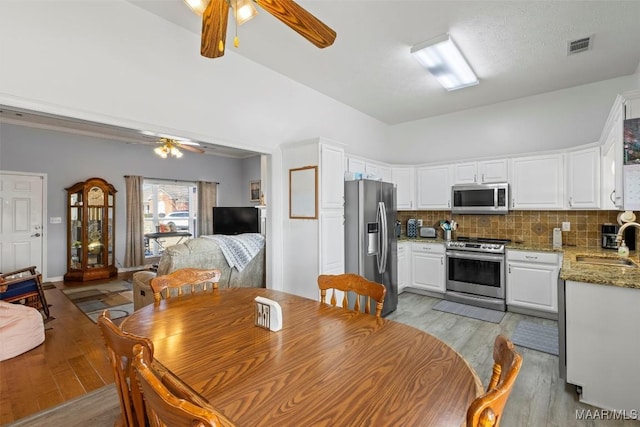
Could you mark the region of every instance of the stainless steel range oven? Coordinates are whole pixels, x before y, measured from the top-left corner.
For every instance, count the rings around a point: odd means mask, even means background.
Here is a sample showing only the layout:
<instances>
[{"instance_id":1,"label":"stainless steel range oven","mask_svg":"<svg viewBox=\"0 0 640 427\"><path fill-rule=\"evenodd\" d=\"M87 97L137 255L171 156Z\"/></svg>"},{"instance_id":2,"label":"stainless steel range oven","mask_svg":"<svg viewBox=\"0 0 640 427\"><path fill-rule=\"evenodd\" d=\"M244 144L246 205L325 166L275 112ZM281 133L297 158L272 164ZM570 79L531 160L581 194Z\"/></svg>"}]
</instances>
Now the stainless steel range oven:
<instances>
[{"instance_id":1,"label":"stainless steel range oven","mask_svg":"<svg viewBox=\"0 0 640 427\"><path fill-rule=\"evenodd\" d=\"M509 240L487 239L473 239L461 237L454 241L446 241L446 288L445 299L471 305L502 311L506 311L505 296L505 244Z\"/></svg>"}]
</instances>

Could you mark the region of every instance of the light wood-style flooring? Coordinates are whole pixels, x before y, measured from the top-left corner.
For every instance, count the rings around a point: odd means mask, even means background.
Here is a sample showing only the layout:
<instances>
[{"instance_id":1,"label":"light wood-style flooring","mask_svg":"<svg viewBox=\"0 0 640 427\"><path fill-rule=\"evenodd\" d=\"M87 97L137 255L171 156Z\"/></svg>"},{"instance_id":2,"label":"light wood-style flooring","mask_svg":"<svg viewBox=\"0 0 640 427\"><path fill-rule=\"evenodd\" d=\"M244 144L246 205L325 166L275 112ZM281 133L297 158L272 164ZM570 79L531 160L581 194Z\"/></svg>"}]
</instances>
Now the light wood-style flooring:
<instances>
[{"instance_id":1,"label":"light wood-style flooring","mask_svg":"<svg viewBox=\"0 0 640 427\"><path fill-rule=\"evenodd\" d=\"M0 363L0 424L6 424L100 388L113 382L103 342L96 325L74 306L60 291L66 284L56 283L58 289L46 291L55 319L47 324L54 329L47 330L45 344L20 356ZM574 426L579 427L640 426L639 421L587 420L576 420L576 410L597 408L579 403L573 387L567 386L558 377L558 357L536 351L518 347L524 359L523 366L507 405L501 426ZM500 325L432 310L438 299L405 292L399 296L399 307L389 318L421 329L445 341L463 355L477 371L484 384L489 380L492 364L492 347L495 336L500 333L510 337L521 318L543 323L555 322L508 312Z\"/></svg>"}]
</instances>

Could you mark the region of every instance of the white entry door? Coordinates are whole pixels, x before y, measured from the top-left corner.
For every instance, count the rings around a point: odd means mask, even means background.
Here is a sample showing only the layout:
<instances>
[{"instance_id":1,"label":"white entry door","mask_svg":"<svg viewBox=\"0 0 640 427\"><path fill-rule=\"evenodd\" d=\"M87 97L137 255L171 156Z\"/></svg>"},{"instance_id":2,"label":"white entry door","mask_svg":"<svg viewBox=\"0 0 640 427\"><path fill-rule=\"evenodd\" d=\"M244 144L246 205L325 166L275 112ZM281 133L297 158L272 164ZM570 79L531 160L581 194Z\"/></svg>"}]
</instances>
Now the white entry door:
<instances>
[{"instance_id":1,"label":"white entry door","mask_svg":"<svg viewBox=\"0 0 640 427\"><path fill-rule=\"evenodd\" d=\"M39 272L44 274L43 256L44 250L43 226L44 222L44 205L43 200L44 192L44 175L24 174L9 172L0 172L0 271L7 272L35 265Z\"/></svg>"}]
</instances>

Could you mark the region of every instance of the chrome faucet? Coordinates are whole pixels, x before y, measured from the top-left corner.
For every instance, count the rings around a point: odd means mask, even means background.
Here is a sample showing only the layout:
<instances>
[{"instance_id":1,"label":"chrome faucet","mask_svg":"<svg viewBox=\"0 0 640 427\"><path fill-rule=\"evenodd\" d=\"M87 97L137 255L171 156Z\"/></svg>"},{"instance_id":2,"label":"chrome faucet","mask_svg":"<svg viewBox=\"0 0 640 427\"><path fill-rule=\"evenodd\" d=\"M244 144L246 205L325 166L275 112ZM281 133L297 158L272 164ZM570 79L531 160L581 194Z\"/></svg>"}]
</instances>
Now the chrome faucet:
<instances>
[{"instance_id":1,"label":"chrome faucet","mask_svg":"<svg viewBox=\"0 0 640 427\"><path fill-rule=\"evenodd\" d=\"M636 222L627 222L620 227L616 236L616 240L617 246L620 246L620 244L622 240L622 236L625 229L631 226L634 226L640 228L640 224Z\"/></svg>"}]
</instances>

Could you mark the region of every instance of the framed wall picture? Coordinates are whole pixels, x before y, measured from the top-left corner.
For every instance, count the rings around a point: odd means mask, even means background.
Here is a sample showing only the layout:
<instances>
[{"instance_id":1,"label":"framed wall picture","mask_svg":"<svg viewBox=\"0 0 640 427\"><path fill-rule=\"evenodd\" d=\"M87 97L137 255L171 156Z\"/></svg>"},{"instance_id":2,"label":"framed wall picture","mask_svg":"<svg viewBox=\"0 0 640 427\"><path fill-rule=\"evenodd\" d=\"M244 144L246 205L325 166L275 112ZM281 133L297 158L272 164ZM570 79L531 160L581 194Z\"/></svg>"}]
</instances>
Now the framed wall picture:
<instances>
[{"instance_id":1,"label":"framed wall picture","mask_svg":"<svg viewBox=\"0 0 640 427\"><path fill-rule=\"evenodd\" d=\"M254 181L250 181L250 201L255 202L259 202L260 200L261 188L261 182L260 180L256 180Z\"/></svg>"},{"instance_id":2,"label":"framed wall picture","mask_svg":"<svg viewBox=\"0 0 640 427\"><path fill-rule=\"evenodd\" d=\"M290 169L289 174L289 203L290 207L289 218L296 219L317 219L318 214L317 197L317 166L307 166L302 168Z\"/></svg>"}]
</instances>

